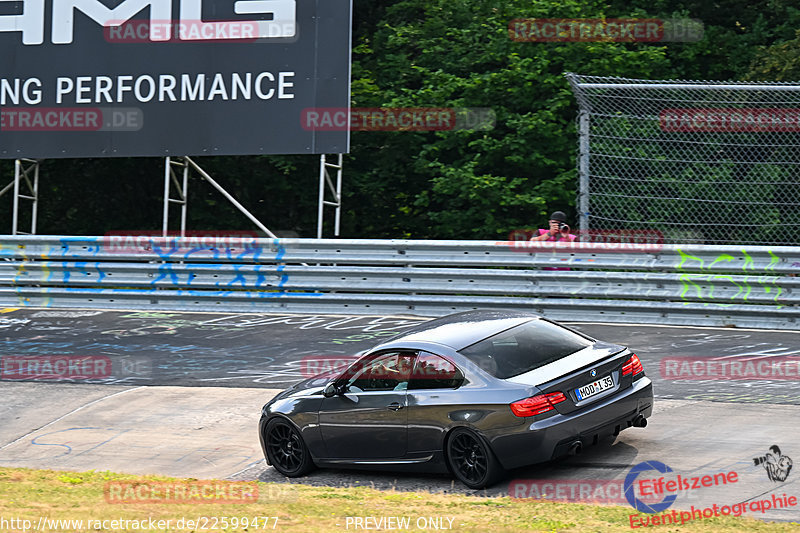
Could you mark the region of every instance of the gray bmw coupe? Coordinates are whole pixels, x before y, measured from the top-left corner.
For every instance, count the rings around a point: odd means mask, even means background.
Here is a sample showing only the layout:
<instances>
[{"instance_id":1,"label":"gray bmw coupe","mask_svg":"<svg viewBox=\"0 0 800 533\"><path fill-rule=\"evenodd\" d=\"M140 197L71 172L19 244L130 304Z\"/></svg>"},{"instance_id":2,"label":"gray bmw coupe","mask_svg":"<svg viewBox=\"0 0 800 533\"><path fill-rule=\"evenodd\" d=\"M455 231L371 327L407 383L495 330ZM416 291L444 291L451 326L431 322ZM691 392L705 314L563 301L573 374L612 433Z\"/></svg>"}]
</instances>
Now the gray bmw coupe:
<instances>
[{"instance_id":1,"label":"gray bmw coupe","mask_svg":"<svg viewBox=\"0 0 800 533\"><path fill-rule=\"evenodd\" d=\"M547 461L560 456L579 453L581 448L633 426L645 428L653 406L652 384L637 356L625 347L601 342L532 313L508 311L468 311L425 322L369 350L344 370L328 372L302 382L278 394L263 407L259 427L261 445L268 464L287 477L303 476L317 466L449 472L470 488L483 488L499 480L507 469Z\"/></svg>"}]
</instances>

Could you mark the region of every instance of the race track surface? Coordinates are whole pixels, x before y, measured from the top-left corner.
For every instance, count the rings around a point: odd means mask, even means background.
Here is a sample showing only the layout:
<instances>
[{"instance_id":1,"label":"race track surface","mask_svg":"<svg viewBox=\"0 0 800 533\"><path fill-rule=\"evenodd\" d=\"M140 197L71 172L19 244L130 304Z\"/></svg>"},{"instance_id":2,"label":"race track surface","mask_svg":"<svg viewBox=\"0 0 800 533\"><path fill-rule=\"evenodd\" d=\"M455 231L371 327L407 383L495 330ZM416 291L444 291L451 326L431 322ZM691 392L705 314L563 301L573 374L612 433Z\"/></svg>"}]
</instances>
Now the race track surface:
<instances>
[{"instance_id":1,"label":"race track surface","mask_svg":"<svg viewBox=\"0 0 800 533\"><path fill-rule=\"evenodd\" d=\"M80 470L95 469L201 478L212 477L287 482L263 461L256 430L260 407L279 390L300 380L323 364L341 364L347 358L425 319L414 317L392 317L171 313L35 309L5 309L0 314L0 355L4 359L0 390L0 465ZM763 466L753 464L775 444L787 458L800 458L800 379L790 375L761 373L757 378L723 379L696 375L712 368L704 363L747 359L756 362L790 361L800 354L800 332L588 324L569 324L594 337L631 347L640 357L654 385L657 406L647 428L625 429L615 441L600 443L576 457L510 472L506 481L485 492L526 497L534 494L530 480L561 482L562 487L588 481L623 481L633 465L658 460L686 478L736 470L739 481L724 487L712 487L680 493L673 509L719 505L790 495L800 497L799 471L793 469L784 481L771 481ZM334 470L320 470L295 482L335 486L362 485L396 489L473 493L447 476ZM20 363L44 356L91 356L97 372L60 381L44 375L25 375ZM765 519L800 520L800 505L750 515ZM617 495L618 504L627 505L624 496Z\"/></svg>"}]
</instances>

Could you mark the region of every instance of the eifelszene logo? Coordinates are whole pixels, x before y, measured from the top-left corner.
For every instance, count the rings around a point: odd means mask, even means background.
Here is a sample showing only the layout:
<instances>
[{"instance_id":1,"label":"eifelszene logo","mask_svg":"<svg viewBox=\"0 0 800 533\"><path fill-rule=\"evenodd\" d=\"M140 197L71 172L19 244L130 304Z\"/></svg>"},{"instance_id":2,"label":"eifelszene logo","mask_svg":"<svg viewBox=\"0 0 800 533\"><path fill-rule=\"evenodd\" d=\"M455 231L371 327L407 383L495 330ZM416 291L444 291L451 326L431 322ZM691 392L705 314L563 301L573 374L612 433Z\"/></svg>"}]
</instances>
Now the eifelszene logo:
<instances>
[{"instance_id":1,"label":"eifelszene logo","mask_svg":"<svg viewBox=\"0 0 800 533\"><path fill-rule=\"evenodd\" d=\"M672 472L671 468L665 464L658 461L646 461L633 467L626 477L624 483L624 494L629 504L637 510L641 512L652 513L658 513L668 508L674 503L677 498L677 494L670 494L664 497L663 501L656 503L647 503L638 498L635 494L634 490L634 486L640 474L650 470L655 470L663 474Z\"/></svg>"}]
</instances>

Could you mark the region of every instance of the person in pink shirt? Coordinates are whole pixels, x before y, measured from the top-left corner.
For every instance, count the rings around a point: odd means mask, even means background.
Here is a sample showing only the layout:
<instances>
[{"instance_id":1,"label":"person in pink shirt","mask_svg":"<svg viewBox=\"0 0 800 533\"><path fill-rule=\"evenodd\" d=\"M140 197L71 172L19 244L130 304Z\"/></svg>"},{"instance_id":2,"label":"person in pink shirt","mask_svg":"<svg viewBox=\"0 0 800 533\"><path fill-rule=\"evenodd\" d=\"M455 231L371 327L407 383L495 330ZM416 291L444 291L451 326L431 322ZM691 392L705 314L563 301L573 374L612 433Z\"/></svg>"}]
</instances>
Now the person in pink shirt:
<instances>
[{"instance_id":1,"label":"person in pink shirt","mask_svg":"<svg viewBox=\"0 0 800 533\"><path fill-rule=\"evenodd\" d=\"M539 229L537 235L528 239L531 241L543 241L554 242L563 241L570 242L574 241L577 237L570 233L570 228L566 223L566 214L560 211L556 211L551 214L549 221L549 229Z\"/></svg>"}]
</instances>

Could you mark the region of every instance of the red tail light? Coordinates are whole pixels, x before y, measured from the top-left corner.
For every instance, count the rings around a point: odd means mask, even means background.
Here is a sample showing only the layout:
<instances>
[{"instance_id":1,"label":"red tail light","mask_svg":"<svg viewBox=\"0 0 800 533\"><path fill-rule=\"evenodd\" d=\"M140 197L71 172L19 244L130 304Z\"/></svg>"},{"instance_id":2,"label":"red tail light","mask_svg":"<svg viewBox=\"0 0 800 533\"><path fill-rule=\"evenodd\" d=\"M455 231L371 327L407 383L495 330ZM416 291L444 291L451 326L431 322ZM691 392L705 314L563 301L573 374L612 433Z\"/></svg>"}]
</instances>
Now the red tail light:
<instances>
[{"instance_id":1,"label":"red tail light","mask_svg":"<svg viewBox=\"0 0 800 533\"><path fill-rule=\"evenodd\" d=\"M510 408L515 415L519 417L525 417L537 415L554 409L555 404L565 401L567 399L562 392L556 392L547 394L534 396L517 401L510 404Z\"/></svg>"},{"instance_id":2,"label":"red tail light","mask_svg":"<svg viewBox=\"0 0 800 533\"><path fill-rule=\"evenodd\" d=\"M623 364L622 371L623 376L631 374L634 377L639 374L643 373L644 371L643 367L637 355L634 354Z\"/></svg>"}]
</instances>

